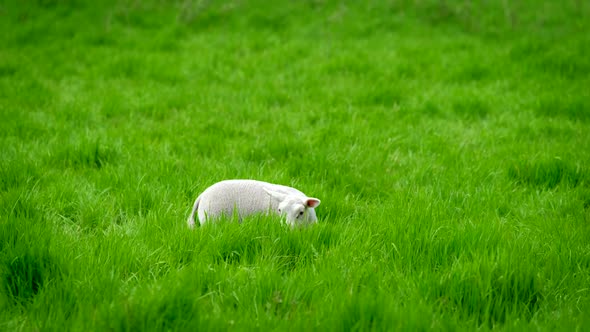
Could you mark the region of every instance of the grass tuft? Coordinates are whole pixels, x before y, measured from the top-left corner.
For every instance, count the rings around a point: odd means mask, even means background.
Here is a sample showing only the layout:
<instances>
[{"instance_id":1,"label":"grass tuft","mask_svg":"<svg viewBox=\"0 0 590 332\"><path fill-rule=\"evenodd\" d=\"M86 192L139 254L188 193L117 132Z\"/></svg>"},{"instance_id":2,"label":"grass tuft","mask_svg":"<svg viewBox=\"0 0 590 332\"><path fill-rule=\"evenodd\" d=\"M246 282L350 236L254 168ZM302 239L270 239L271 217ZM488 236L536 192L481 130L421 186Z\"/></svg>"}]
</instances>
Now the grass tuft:
<instances>
[{"instance_id":1,"label":"grass tuft","mask_svg":"<svg viewBox=\"0 0 590 332\"><path fill-rule=\"evenodd\" d=\"M588 171L584 168L572 164L571 162L556 158L543 160L533 161L525 161L515 164L508 168L508 176L517 184L545 189L553 189L559 186L573 187L580 186L586 186L588 183Z\"/></svg>"},{"instance_id":2,"label":"grass tuft","mask_svg":"<svg viewBox=\"0 0 590 332\"><path fill-rule=\"evenodd\" d=\"M48 266L50 262L45 258L27 254L22 256L16 257L9 261L4 263L4 269L3 282L6 294L16 304L20 304L31 301L35 295L37 295L46 282L48 272L50 273Z\"/></svg>"},{"instance_id":3,"label":"grass tuft","mask_svg":"<svg viewBox=\"0 0 590 332\"><path fill-rule=\"evenodd\" d=\"M86 168L99 170L108 164L116 160L116 152L103 144L98 139L92 141L88 140L60 146L56 148L56 151L52 153L49 157L48 163L56 167L60 167L76 169L82 169Z\"/></svg>"},{"instance_id":4,"label":"grass tuft","mask_svg":"<svg viewBox=\"0 0 590 332\"><path fill-rule=\"evenodd\" d=\"M454 113L458 115L467 119L485 119L489 112L490 108L487 103L481 100L472 98L466 98L453 103L453 109Z\"/></svg>"},{"instance_id":5,"label":"grass tuft","mask_svg":"<svg viewBox=\"0 0 590 332\"><path fill-rule=\"evenodd\" d=\"M572 121L580 121L587 122L590 118L590 102L588 102L588 98L582 96L565 98L561 97L552 97L548 99L540 100L535 110L538 115L550 118L563 119L568 119Z\"/></svg>"}]
</instances>

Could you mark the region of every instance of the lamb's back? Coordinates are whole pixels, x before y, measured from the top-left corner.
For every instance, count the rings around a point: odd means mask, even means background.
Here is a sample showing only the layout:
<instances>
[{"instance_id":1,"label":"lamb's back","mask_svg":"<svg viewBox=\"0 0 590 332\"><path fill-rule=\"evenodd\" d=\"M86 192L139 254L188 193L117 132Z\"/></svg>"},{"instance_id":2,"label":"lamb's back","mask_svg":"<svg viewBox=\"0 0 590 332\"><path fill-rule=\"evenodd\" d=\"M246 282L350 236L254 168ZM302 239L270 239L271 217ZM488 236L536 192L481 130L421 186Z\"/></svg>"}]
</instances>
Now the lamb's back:
<instances>
[{"instance_id":1,"label":"lamb's back","mask_svg":"<svg viewBox=\"0 0 590 332\"><path fill-rule=\"evenodd\" d=\"M211 217L217 217L223 214L231 217L234 213L234 208L238 208L239 217L243 217L252 214L266 211L270 208L276 209L276 205L269 195L264 191L264 187L272 187L272 184L260 181L252 180L226 180L217 183L206 189L202 194L199 209Z\"/></svg>"}]
</instances>

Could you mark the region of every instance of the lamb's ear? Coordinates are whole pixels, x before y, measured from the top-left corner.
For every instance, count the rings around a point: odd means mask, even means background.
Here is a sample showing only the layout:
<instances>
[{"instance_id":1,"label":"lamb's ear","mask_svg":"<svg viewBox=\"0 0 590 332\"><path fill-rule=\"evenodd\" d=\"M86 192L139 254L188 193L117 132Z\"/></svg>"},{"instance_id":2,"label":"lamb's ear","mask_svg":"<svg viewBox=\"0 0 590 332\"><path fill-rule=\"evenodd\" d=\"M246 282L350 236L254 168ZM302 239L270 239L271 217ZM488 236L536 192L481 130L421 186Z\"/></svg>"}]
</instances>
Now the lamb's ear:
<instances>
[{"instance_id":1,"label":"lamb's ear","mask_svg":"<svg viewBox=\"0 0 590 332\"><path fill-rule=\"evenodd\" d=\"M319 199L311 197L308 197L306 201L306 205L311 208L314 208L320 205L321 201Z\"/></svg>"},{"instance_id":2,"label":"lamb's ear","mask_svg":"<svg viewBox=\"0 0 590 332\"><path fill-rule=\"evenodd\" d=\"M271 190L265 187L263 187L264 191L271 196L271 197L280 202L284 201L286 199L287 195L279 192L277 191Z\"/></svg>"}]
</instances>

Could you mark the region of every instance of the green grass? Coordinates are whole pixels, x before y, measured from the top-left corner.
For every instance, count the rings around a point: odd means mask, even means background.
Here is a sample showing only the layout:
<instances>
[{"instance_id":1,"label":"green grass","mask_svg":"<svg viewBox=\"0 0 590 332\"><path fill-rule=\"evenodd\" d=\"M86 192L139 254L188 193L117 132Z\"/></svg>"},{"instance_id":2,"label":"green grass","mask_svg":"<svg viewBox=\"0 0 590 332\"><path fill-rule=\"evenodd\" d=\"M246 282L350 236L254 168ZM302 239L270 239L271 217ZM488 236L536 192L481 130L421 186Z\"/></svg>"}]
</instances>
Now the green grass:
<instances>
[{"instance_id":1,"label":"green grass","mask_svg":"<svg viewBox=\"0 0 590 332\"><path fill-rule=\"evenodd\" d=\"M92 5L84 1L8 1L0 2L0 330L112 330L121 331L221 329L256 330L589 330L590 326L590 44L590 7L585 1L376 1L372 2L296 1L271 4L265 1L102 1ZM195 197L210 184L225 178L252 178L294 186L322 201L317 226L290 231L273 218L254 217L241 224L226 221L189 231L185 223Z\"/></svg>"}]
</instances>

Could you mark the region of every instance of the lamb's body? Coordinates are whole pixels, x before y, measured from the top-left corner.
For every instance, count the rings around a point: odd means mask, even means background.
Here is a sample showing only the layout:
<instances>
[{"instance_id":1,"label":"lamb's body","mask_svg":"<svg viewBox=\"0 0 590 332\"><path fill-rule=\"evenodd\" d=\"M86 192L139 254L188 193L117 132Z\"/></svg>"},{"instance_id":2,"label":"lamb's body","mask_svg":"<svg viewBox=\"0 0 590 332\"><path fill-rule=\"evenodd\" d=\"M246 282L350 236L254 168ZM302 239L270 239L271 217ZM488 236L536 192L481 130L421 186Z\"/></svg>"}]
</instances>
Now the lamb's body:
<instances>
[{"instance_id":1,"label":"lamb's body","mask_svg":"<svg viewBox=\"0 0 590 332\"><path fill-rule=\"evenodd\" d=\"M218 218L222 216L231 217L235 215L240 219L253 214L262 213L270 213L281 214L281 206L284 206L283 211L291 205L291 201L302 206L306 205L306 212L305 216L308 221L315 222L317 219L313 207L319 205L319 200L307 197L304 193L294 188L255 180L226 180L214 184L206 189L196 200L191 214L188 219L188 223L189 227L193 227L195 222L195 215L196 213L201 224L209 220ZM308 200L314 200L318 203L307 204ZM281 196L281 199L277 199L277 195Z\"/></svg>"}]
</instances>

